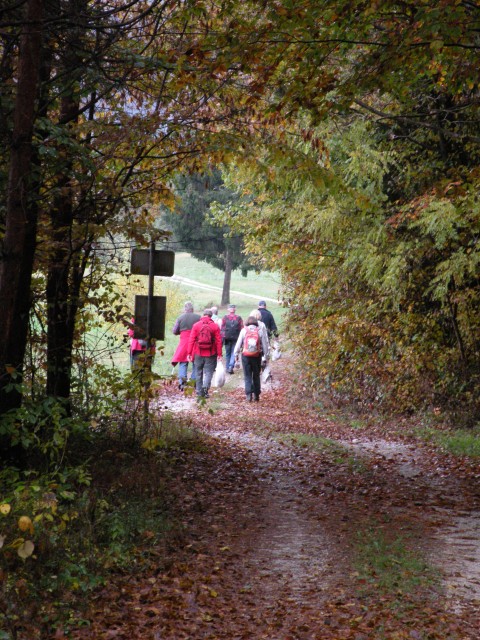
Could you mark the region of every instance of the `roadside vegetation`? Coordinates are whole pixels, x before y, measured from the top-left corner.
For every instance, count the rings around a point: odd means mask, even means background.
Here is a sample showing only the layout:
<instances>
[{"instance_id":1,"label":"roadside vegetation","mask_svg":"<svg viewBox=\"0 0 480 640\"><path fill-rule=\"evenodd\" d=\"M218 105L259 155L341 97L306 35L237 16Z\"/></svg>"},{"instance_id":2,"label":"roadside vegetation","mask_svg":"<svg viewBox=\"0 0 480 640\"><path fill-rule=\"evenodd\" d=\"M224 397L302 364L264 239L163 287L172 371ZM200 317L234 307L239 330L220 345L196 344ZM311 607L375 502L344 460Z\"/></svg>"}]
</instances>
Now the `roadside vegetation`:
<instances>
[{"instance_id":1,"label":"roadside vegetation","mask_svg":"<svg viewBox=\"0 0 480 640\"><path fill-rule=\"evenodd\" d=\"M82 613L92 594L108 584L112 575L142 573L153 567L159 571L168 559L168 548L182 540L183 528L175 497L168 482L169 475L182 458L205 448L203 436L190 425L164 415L160 420L150 420L147 432L142 419L137 422L131 413L127 428L111 430L107 421L100 429L84 424L68 442L62 440L59 429L54 436L57 444L49 453L58 457L57 464L30 464L27 473L10 466L0 472L2 495L0 507L0 630L0 639L5 640L51 638L57 628L68 634L69 629L82 627ZM35 453L25 446L27 454Z\"/></svg>"}]
</instances>

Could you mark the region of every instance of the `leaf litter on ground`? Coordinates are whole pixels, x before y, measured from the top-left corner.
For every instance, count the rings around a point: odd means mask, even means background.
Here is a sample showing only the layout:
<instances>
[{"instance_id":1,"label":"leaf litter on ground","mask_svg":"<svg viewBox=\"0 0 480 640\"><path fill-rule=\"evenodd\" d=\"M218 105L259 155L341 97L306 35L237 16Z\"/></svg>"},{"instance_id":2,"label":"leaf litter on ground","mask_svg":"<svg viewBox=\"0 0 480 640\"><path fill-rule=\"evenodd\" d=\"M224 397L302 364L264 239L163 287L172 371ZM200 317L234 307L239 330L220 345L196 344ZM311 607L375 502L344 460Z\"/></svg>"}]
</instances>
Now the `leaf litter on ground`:
<instances>
[{"instance_id":1,"label":"leaf litter on ground","mask_svg":"<svg viewBox=\"0 0 480 640\"><path fill-rule=\"evenodd\" d=\"M460 464L452 457L413 440L407 423L364 425L361 436L347 422L322 415L295 379L294 363L284 356L274 367L273 382L266 384L259 403L246 403L239 371L202 407L170 385L159 388L158 411L170 411L179 416L187 415L191 425L204 435L206 447L176 458L167 478L182 526L182 535L161 551L162 560L133 575L115 575L91 603L86 615L90 626L73 631L72 638L190 639L311 640L433 639L470 640L478 638L480 582L469 592L453 579L455 573L466 572L465 566L445 554L444 530L454 519L478 513L478 467ZM470 584L479 577L473 573L463 579ZM478 552L478 538L471 541L473 552Z\"/></svg>"}]
</instances>

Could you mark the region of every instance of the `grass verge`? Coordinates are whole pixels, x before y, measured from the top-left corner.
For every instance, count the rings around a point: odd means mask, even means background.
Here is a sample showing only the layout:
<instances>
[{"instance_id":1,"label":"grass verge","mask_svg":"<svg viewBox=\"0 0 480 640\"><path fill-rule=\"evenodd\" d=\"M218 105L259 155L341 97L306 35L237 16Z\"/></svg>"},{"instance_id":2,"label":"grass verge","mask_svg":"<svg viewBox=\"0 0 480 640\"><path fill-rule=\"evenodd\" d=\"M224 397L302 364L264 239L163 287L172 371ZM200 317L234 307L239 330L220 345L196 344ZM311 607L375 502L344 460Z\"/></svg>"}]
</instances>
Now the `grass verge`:
<instances>
[{"instance_id":1,"label":"grass verge","mask_svg":"<svg viewBox=\"0 0 480 640\"><path fill-rule=\"evenodd\" d=\"M366 585L381 593L398 595L408 594L419 588L431 586L436 582L435 573L423 559L409 548L405 539L398 536L391 538L382 530L375 527L374 528L358 531L355 546L355 566L360 584Z\"/></svg>"},{"instance_id":2,"label":"grass verge","mask_svg":"<svg viewBox=\"0 0 480 640\"><path fill-rule=\"evenodd\" d=\"M476 458L480 457L480 426L470 429L452 430L441 430L437 428L429 427L425 427L417 431L417 434L421 439L434 444L443 450L456 456L461 457Z\"/></svg>"}]
</instances>

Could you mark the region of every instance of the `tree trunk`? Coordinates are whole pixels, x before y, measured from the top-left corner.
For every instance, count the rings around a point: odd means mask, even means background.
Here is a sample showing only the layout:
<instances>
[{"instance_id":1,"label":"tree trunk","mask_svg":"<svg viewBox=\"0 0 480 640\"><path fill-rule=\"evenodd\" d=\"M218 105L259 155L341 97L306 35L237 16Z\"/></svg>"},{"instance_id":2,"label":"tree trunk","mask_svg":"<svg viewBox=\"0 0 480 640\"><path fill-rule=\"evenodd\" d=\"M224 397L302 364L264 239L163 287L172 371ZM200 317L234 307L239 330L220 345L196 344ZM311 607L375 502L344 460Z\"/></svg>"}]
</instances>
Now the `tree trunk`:
<instances>
[{"instance_id":1,"label":"tree trunk","mask_svg":"<svg viewBox=\"0 0 480 640\"><path fill-rule=\"evenodd\" d=\"M225 251L224 270L224 278L222 294L221 303L222 306L227 306L230 302L230 293L231 281L232 265L232 261L230 251L228 246Z\"/></svg>"},{"instance_id":2,"label":"tree trunk","mask_svg":"<svg viewBox=\"0 0 480 640\"><path fill-rule=\"evenodd\" d=\"M48 267L46 292L47 304L47 382L46 389L47 395L67 400L70 396L73 340L75 317L78 306L78 291L71 291L72 282L70 277L78 263L78 252L75 256L76 243L74 237L74 209L71 179L73 168L70 149L61 150L64 160L62 175L58 176L57 187L58 195L55 199L50 213L52 232L51 242L53 249L52 257ZM78 102L69 95L62 100L60 122L75 122L78 114Z\"/></svg>"},{"instance_id":3,"label":"tree trunk","mask_svg":"<svg viewBox=\"0 0 480 640\"><path fill-rule=\"evenodd\" d=\"M41 61L42 23L44 8L44 0L28 0L23 30L20 38L18 62L18 81L14 112L14 118L9 170L5 227L0 268L1 345L0 350L0 414L10 409L20 406L22 396L19 387L9 392L8 384L21 382L28 329L28 321L31 302L31 282L37 230L37 204L32 195L38 192L34 182L32 167L32 138L39 84L39 73Z\"/></svg>"},{"instance_id":4,"label":"tree trunk","mask_svg":"<svg viewBox=\"0 0 480 640\"><path fill-rule=\"evenodd\" d=\"M78 248L76 252L68 255L60 252L56 260L49 269L47 283L48 319L47 364L47 394L68 401L70 397L71 387L72 360L76 315L79 307L80 291L89 254L88 246L87 250Z\"/></svg>"}]
</instances>

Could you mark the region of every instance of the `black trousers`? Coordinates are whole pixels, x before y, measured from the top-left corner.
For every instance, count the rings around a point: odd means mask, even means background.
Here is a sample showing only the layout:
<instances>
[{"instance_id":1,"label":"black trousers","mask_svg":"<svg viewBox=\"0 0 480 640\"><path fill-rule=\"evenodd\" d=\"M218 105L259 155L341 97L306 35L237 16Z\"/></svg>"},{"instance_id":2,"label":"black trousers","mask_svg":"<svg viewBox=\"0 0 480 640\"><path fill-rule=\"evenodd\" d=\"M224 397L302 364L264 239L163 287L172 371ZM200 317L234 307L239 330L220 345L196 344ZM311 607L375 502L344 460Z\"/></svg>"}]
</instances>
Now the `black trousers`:
<instances>
[{"instance_id":1,"label":"black trousers","mask_svg":"<svg viewBox=\"0 0 480 640\"><path fill-rule=\"evenodd\" d=\"M260 377L261 371L261 356L246 356L242 354L242 364L244 375L245 391L246 395L254 394L258 398L261 392L261 381Z\"/></svg>"}]
</instances>

